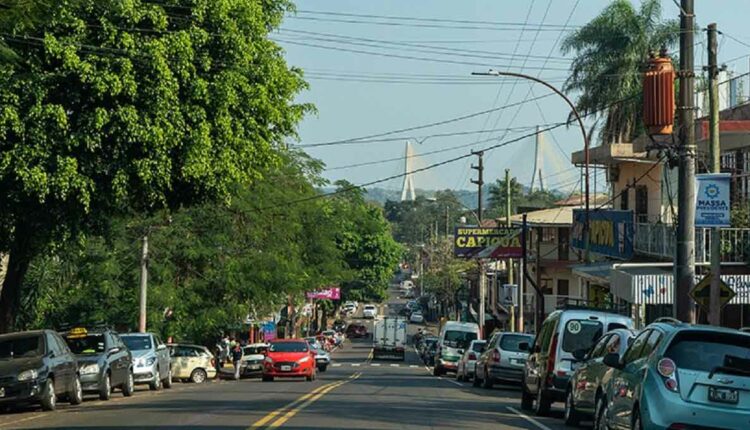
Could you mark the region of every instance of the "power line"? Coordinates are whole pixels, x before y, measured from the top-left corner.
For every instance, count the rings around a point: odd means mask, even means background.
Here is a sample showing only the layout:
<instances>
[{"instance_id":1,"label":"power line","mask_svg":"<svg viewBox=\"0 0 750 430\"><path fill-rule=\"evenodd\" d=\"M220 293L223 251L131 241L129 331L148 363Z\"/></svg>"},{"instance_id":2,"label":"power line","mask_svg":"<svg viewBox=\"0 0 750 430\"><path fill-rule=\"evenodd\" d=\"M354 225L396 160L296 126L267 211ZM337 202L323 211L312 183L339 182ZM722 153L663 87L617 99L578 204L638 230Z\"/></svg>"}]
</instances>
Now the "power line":
<instances>
[{"instance_id":1,"label":"power line","mask_svg":"<svg viewBox=\"0 0 750 430\"><path fill-rule=\"evenodd\" d=\"M406 23L402 22L374 21L351 19L329 18L302 16L288 16L288 18L299 20L322 22L331 22L349 24L360 24L399 27L428 28L458 30L476 30L499 31L517 31L520 29L531 29L541 31L550 31L555 32L560 30L557 28L549 28L530 26L523 27L513 26L503 27L476 25L450 25L410 22Z\"/></svg>"},{"instance_id":2,"label":"power line","mask_svg":"<svg viewBox=\"0 0 750 430\"><path fill-rule=\"evenodd\" d=\"M448 124L483 115L494 111L511 108L518 105L518 103L511 104L491 109L477 112L461 116L422 125L410 127L374 134L353 138L303 145L294 145L297 147L315 147L336 145L356 141L375 138L427 128ZM540 99L552 96L554 94L548 94L535 99Z\"/></svg>"}]
</instances>

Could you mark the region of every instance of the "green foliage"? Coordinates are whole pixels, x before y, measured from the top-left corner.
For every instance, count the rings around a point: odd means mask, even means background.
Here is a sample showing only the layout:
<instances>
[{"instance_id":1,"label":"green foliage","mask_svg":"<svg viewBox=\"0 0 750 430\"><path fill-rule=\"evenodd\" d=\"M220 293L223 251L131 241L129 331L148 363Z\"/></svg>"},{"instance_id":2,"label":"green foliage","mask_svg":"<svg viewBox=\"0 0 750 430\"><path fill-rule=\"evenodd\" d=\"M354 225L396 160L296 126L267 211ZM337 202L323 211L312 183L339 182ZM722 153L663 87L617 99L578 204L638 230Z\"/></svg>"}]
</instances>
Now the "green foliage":
<instances>
[{"instance_id":1,"label":"green foliage","mask_svg":"<svg viewBox=\"0 0 750 430\"><path fill-rule=\"evenodd\" d=\"M438 301L452 304L455 302L457 293L461 286L461 275L469 271L472 266L476 264L476 261L456 259L453 255L453 241L448 238L431 243L426 249L429 261L424 274L424 285L426 291L433 294Z\"/></svg>"},{"instance_id":2,"label":"green foliage","mask_svg":"<svg viewBox=\"0 0 750 430\"><path fill-rule=\"evenodd\" d=\"M556 201L560 200L562 197L557 191L539 190L528 192L525 191L522 185L518 183L516 178L511 178L511 214L515 214L519 212L519 208L539 208L539 209L552 207ZM497 218L504 218L506 213L506 208L507 184L504 178L490 185L489 194L489 200L488 217Z\"/></svg>"},{"instance_id":3,"label":"green foliage","mask_svg":"<svg viewBox=\"0 0 750 430\"><path fill-rule=\"evenodd\" d=\"M386 219L392 224L394 237L398 242L410 245L418 245L426 243L432 237L436 235L444 235L447 221L449 234L452 234L452 230L462 216L466 215L466 211L454 192L450 190L437 191L432 199L428 199L419 195L414 201L387 201L384 207Z\"/></svg>"},{"instance_id":4,"label":"green foliage","mask_svg":"<svg viewBox=\"0 0 750 430\"><path fill-rule=\"evenodd\" d=\"M0 63L0 252L10 253L13 276L7 276L0 300L0 322L6 329L16 304L17 287L31 258L56 241L99 230L114 214L151 213L214 200L228 202L237 188L249 186L280 161L276 150L286 138L295 136L296 124L311 107L294 103L295 96L305 87L300 71L287 67L281 49L266 36L279 25L291 3L284 0L165 0L170 6L137 0L17 1L12 2L15 8L0 18L0 33L16 58ZM44 19L36 19L43 4Z\"/></svg>"},{"instance_id":5,"label":"green foliage","mask_svg":"<svg viewBox=\"0 0 750 430\"><path fill-rule=\"evenodd\" d=\"M661 20L661 0L643 0L638 11L629 0L614 0L594 19L568 36L561 45L563 54L574 53L575 57L564 91L580 94L575 104L581 115L587 115L597 111L596 118L604 117L604 124L600 131L601 143L630 141L637 134L642 111L642 70L648 58L649 52L656 51L663 47L670 48L674 46L679 36L679 23L675 20ZM610 106L614 103L625 99L629 101Z\"/></svg>"}]
</instances>

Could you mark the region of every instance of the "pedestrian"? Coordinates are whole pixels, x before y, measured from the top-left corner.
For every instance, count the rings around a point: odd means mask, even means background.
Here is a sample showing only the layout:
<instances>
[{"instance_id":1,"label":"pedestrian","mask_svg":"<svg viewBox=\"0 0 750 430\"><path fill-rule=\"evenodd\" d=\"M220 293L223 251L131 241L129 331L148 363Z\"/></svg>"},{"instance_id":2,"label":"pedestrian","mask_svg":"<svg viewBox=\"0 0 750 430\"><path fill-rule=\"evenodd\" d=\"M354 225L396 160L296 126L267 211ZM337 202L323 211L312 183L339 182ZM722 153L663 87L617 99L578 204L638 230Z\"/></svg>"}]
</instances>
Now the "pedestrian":
<instances>
[{"instance_id":1,"label":"pedestrian","mask_svg":"<svg viewBox=\"0 0 750 430\"><path fill-rule=\"evenodd\" d=\"M240 373L242 354L242 349L239 343L236 342L234 347L231 352L231 356L234 368L234 379L239 381L240 377Z\"/></svg>"}]
</instances>

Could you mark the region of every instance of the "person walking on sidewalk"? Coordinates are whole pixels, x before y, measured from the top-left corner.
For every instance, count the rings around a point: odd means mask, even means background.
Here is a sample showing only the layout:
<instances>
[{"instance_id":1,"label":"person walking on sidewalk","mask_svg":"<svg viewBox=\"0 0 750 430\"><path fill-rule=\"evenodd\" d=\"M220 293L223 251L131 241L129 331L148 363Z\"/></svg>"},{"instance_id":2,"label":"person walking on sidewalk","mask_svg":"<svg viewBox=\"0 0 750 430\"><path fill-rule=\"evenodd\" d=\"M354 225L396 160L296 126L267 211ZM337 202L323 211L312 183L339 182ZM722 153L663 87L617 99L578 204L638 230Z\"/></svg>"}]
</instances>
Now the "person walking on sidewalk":
<instances>
[{"instance_id":1,"label":"person walking on sidewalk","mask_svg":"<svg viewBox=\"0 0 750 430\"><path fill-rule=\"evenodd\" d=\"M233 348L230 353L234 368L234 380L240 380L241 361L243 353L239 342L237 342Z\"/></svg>"}]
</instances>

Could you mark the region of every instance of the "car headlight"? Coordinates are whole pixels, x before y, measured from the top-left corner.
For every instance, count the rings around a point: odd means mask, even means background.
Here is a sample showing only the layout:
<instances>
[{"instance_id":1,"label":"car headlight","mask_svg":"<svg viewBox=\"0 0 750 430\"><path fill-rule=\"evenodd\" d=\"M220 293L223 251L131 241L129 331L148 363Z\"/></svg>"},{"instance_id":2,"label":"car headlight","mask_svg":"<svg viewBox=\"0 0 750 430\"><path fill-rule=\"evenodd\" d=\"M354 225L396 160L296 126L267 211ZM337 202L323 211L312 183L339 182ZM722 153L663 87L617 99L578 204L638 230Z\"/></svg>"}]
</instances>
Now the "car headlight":
<instances>
[{"instance_id":1,"label":"car headlight","mask_svg":"<svg viewBox=\"0 0 750 430\"><path fill-rule=\"evenodd\" d=\"M17 380L20 381L28 381L32 380L37 379L38 375L38 374L37 370L31 369L32 370L27 370L22 372L18 374Z\"/></svg>"},{"instance_id":2,"label":"car headlight","mask_svg":"<svg viewBox=\"0 0 750 430\"><path fill-rule=\"evenodd\" d=\"M94 363L90 364L86 364L80 367L80 374L82 375L95 374L99 373L100 369L98 364Z\"/></svg>"},{"instance_id":3,"label":"car headlight","mask_svg":"<svg viewBox=\"0 0 750 430\"><path fill-rule=\"evenodd\" d=\"M306 357L301 358L303 359L298 360L298 363L304 363L310 360L310 356L306 356Z\"/></svg>"},{"instance_id":4,"label":"car headlight","mask_svg":"<svg viewBox=\"0 0 750 430\"><path fill-rule=\"evenodd\" d=\"M150 366L154 364L156 360L156 357L151 357L145 360L145 362L146 366Z\"/></svg>"}]
</instances>

